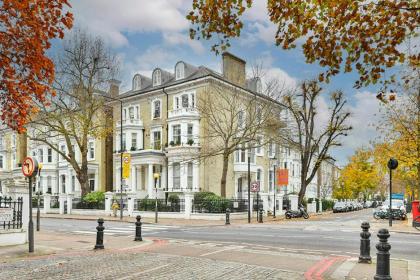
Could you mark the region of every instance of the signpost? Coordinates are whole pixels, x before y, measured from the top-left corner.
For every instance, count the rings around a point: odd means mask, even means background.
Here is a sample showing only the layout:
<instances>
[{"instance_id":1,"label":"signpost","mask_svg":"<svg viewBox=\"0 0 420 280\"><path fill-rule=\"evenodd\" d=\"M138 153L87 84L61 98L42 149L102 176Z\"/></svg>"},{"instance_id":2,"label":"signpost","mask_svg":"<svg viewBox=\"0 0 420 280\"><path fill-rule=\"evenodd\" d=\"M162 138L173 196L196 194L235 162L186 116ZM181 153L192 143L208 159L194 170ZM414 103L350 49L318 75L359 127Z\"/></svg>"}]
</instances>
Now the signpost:
<instances>
[{"instance_id":1,"label":"signpost","mask_svg":"<svg viewBox=\"0 0 420 280\"><path fill-rule=\"evenodd\" d=\"M29 179L29 205L28 203L29 211L28 236L29 246L29 251L30 253L34 252L34 233L32 215L32 179L37 175L39 166L37 160L33 158L29 157L27 157L23 160L22 167L22 171L23 175Z\"/></svg>"},{"instance_id":2,"label":"signpost","mask_svg":"<svg viewBox=\"0 0 420 280\"><path fill-rule=\"evenodd\" d=\"M257 222L258 220L259 203L259 196L260 186L260 182L258 181L254 181L253 183L252 181L251 188L251 192L257 193Z\"/></svg>"}]
</instances>

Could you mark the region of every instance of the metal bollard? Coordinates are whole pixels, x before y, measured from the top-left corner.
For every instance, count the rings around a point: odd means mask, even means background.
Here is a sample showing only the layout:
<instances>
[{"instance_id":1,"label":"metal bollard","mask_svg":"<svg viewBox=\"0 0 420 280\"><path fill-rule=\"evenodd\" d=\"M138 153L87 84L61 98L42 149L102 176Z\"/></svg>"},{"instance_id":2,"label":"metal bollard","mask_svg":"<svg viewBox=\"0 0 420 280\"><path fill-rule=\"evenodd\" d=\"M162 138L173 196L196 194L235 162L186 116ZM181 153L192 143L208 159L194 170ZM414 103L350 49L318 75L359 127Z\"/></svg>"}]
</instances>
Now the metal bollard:
<instances>
[{"instance_id":1,"label":"metal bollard","mask_svg":"<svg viewBox=\"0 0 420 280\"><path fill-rule=\"evenodd\" d=\"M378 250L377 255L377 260L376 273L374 277L375 280L392 280L391 276L390 275L390 253L391 245L387 242L389 237L390 237L389 231L386 229L380 229L377 235L379 238L379 242L376 246L377 250Z\"/></svg>"},{"instance_id":2,"label":"metal bollard","mask_svg":"<svg viewBox=\"0 0 420 280\"><path fill-rule=\"evenodd\" d=\"M364 222L361 224L362 232L360 233L361 241L360 246L360 250L359 263L371 263L370 248L370 238L371 234L369 231L370 226L368 222Z\"/></svg>"},{"instance_id":3,"label":"metal bollard","mask_svg":"<svg viewBox=\"0 0 420 280\"><path fill-rule=\"evenodd\" d=\"M104 235L104 225L103 227L104 222L103 218L100 218L96 221L98 222L98 226L96 227L97 231L96 244L94 248L95 249L104 249L103 239Z\"/></svg>"},{"instance_id":4,"label":"metal bollard","mask_svg":"<svg viewBox=\"0 0 420 280\"><path fill-rule=\"evenodd\" d=\"M258 222L261 223L263 223L263 210L261 207L259 210L259 218Z\"/></svg>"},{"instance_id":5,"label":"metal bollard","mask_svg":"<svg viewBox=\"0 0 420 280\"><path fill-rule=\"evenodd\" d=\"M136 228L135 233L135 237L134 241L142 241L142 232L141 225L142 227L141 217L142 216L138 215L136 217L136 224L135 222Z\"/></svg>"},{"instance_id":6,"label":"metal bollard","mask_svg":"<svg viewBox=\"0 0 420 280\"><path fill-rule=\"evenodd\" d=\"M230 211L231 211L228 207L226 210L226 218L225 225L230 225Z\"/></svg>"}]
</instances>

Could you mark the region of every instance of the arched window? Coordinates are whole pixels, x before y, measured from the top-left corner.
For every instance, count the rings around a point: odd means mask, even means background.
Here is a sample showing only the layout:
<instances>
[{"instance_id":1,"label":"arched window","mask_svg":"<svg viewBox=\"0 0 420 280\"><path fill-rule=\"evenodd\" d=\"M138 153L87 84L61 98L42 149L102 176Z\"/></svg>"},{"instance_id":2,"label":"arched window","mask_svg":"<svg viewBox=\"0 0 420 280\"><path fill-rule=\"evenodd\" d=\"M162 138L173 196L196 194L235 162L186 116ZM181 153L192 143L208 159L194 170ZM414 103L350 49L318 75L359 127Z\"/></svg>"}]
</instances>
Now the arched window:
<instances>
[{"instance_id":1,"label":"arched window","mask_svg":"<svg viewBox=\"0 0 420 280\"><path fill-rule=\"evenodd\" d=\"M185 78L185 66L183 62L178 62L175 68L176 81L177 80Z\"/></svg>"},{"instance_id":2,"label":"arched window","mask_svg":"<svg viewBox=\"0 0 420 280\"><path fill-rule=\"evenodd\" d=\"M135 75L133 79L133 90L140 90L141 88L141 77L139 75Z\"/></svg>"},{"instance_id":3,"label":"arched window","mask_svg":"<svg viewBox=\"0 0 420 280\"><path fill-rule=\"evenodd\" d=\"M153 86L156 86L161 85L161 71L160 69L156 69L153 74Z\"/></svg>"}]
</instances>

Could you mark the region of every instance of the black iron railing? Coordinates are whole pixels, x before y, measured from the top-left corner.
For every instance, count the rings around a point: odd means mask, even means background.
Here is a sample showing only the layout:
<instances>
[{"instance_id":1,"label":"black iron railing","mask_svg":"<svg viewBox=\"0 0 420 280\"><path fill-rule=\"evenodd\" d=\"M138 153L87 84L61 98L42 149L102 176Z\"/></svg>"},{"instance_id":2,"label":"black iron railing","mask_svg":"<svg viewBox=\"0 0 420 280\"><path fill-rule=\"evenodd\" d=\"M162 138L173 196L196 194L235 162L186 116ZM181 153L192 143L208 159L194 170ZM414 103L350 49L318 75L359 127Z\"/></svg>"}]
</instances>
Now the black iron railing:
<instances>
[{"instance_id":1,"label":"black iron railing","mask_svg":"<svg viewBox=\"0 0 420 280\"><path fill-rule=\"evenodd\" d=\"M192 212L195 213L225 213L227 208L229 208L231 213L236 212L248 212L248 199L228 199L220 198L222 199L207 198L202 199L193 199Z\"/></svg>"},{"instance_id":2,"label":"black iron railing","mask_svg":"<svg viewBox=\"0 0 420 280\"><path fill-rule=\"evenodd\" d=\"M104 210L105 208L105 201L95 202L87 202L80 198L73 198L72 201L72 208L75 209L87 209Z\"/></svg>"},{"instance_id":3,"label":"black iron railing","mask_svg":"<svg viewBox=\"0 0 420 280\"><path fill-rule=\"evenodd\" d=\"M0 229L6 230L11 229L18 229L22 228L22 216L23 200L21 197L14 201L10 196L9 198L5 197L0 197Z\"/></svg>"},{"instance_id":4,"label":"black iron railing","mask_svg":"<svg viewBox=\"0 0 420 280\"><path fill-rule=\"evenodd\" d=\"M184 212L185 210L185 200L183 199L179 199L172 201L167 200L163 199L157 199L157 206L158 212ZM155 211L155 203L156 203L155 199L141 199L137 200L137 210L140 211Z\"/></svg>"}]
</instances>

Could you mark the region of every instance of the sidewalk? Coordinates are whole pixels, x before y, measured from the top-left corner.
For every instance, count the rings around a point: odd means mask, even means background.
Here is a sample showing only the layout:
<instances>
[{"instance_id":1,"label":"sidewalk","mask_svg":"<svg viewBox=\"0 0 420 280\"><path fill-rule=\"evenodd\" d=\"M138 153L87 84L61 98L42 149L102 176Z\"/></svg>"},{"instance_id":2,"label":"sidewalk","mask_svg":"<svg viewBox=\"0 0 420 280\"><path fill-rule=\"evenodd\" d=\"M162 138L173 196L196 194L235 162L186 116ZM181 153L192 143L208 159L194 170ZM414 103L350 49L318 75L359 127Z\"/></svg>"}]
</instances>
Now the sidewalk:
<instances>
[{"instance_id":1,"label":"sidewalk","mask_svg":"<svg viewBox=\"0 0 420 280\"><path fill-rule=\"evenodd\" d=\"M391 227L390 228L388 220L377 220L373 221L370 223L371 227L371 230L377 231L381 228L385 228L389 230L390 233L398 233L411 234L415 234L420 235L420 231L413 227L412 228L412 223L410 217L409 215L408 217L405 221L394 220ZM411 213L408 214L411 215Z\"/></svg>"},{"instance_id":2,"label":"sidewalk","mask_svg":"<svg viewBox=\"0 0 420 280\"><path fill-rule=\"evenodd\" d=\"M29 259L59 255L65 255L70 256L76 254L92 253L96 251L93 249L96 243L96 235L87 236L83 235L68 234L57 232L45 231L35 232L34 241L34 253L28 253L28 244L0 247L0 259L3 263L19 259ZM131 250L149 246L158 241L147 238L143 238L142 242L133 241L134 237L126 237L110 236L106 235L104 238L104 243L105 249L99 251L108 251Z\"/></svg>"},{"instance_id":3,"label":"sidewalk","mask_svg":"<svg viewBox=\"0 0 420 280\"><path fill-rule=\"evenodd\" d=\"M348 260L339 266L334 272L331 276L332 279L341 279L356 280L373 279L376 272L376 258L373 258L371 264L359 263L357 258L353 258ZM391 258L391 262L390 273L393 280L415 280L420 279L420 262L417 261L394 259Z\"/></svg>"}]
</instances>

